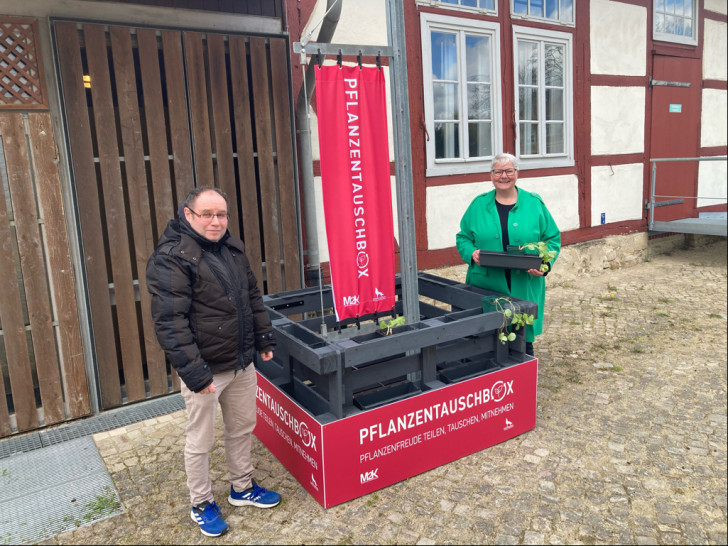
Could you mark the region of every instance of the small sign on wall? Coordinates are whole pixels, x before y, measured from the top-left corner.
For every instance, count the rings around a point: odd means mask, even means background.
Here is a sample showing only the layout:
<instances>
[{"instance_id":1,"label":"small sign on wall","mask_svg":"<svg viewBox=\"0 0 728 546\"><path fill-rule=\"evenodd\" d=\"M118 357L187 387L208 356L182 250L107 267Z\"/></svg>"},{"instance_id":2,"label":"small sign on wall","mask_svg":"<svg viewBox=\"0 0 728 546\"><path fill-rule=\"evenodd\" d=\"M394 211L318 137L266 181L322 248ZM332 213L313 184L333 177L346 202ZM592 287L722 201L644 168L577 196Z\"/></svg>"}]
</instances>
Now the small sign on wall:
<instances>
[{"instance_id":1,"label":"small sign on wall","mask_svg":"<svg viewBox=\"0 0 728 546\"><path fill-rule=\"evenodd\" d=\"M669 112L672 113L681 113L682 109L682 104L669 104Z\"/></svg>"}]
</instances>

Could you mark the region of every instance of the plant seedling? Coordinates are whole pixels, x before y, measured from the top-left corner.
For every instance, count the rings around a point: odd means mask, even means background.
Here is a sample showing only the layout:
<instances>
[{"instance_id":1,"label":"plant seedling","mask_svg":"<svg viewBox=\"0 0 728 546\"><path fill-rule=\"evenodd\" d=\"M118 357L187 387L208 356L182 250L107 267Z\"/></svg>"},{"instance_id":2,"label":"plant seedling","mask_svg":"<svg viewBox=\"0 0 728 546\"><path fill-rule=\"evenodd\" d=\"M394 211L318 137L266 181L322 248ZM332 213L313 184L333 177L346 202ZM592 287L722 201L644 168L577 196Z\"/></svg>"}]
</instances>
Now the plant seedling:
<instances>
[{"instance_id":1,"label":"plant seedling","mask_svg":"<svg viewBox=\"0 0 728 546\"><path fill-rule=\"evenodd\" d=\"M498 329L498 338L503 345L508 341L513 341L517 338L515 332L527 325L532 325L534 320L534 315L521 312L518 304L514 302L510 297L495 297L492 301L496 311L500 312L503 318L502 324Z\"/></svg>"},{"instance_id":2,"label":"plant seedling","mask_svg":"<svg viewBox=\"0 0 728 546\"><path fill-rule=\"evenodd\" d=\"M548 263L552 261L556 257L557 253L556 251L549 250L547 243L543 241L528 243L519 247L520 250L526 249L533 250L537 250L543 262L540 269L544 273L549 271L549 267Z\"/></svg>"},{"instance_id":3,"label":"plant seedling","mask_svg":"<svg viewBox=\"0 0 728 546\"><path fill-rule=\"evenodd\" d=\"M401 326L405 324L405 316L399 316L401 317L394 318L388 321L384 321L380 322L379 329L386 329L385 335L391 335L394 327Z\"/></svg>"}]
</instances>

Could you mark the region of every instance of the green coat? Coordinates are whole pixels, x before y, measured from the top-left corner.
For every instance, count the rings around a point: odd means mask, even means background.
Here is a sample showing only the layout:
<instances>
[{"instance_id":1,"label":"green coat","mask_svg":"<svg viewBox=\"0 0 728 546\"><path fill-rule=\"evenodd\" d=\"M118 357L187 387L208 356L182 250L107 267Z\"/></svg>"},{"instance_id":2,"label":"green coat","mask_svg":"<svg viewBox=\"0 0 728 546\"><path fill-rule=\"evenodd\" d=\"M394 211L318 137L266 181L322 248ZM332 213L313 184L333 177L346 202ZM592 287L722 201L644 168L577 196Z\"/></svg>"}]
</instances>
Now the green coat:
<instances>
[{"instance_id":1,"label":"green coat","mask_svg":"<svg viewBox=\"0 0 728 546\"><path fill-rule=\"evenodd\" d=\"M531 275L521 270L511 270L511 290L508 289L503 269L482 267L472 261L473 250L502 251L502 235L499 218L495 202L495 190L476 196L461 219L460 230L456 237L457 249L463 260L469 264L465 283L518 298L536 302L538 306L538 318L534 320L534 324L527 326L526 341L533 342L536 335L542 334L545 297L545 277ZM533 242L546 241L550 250L560 251L561 238L559 229L539 195L518 188L518 201L509 213L508 224L509 245L522 245Z\"/></svg>"}]
</instances>

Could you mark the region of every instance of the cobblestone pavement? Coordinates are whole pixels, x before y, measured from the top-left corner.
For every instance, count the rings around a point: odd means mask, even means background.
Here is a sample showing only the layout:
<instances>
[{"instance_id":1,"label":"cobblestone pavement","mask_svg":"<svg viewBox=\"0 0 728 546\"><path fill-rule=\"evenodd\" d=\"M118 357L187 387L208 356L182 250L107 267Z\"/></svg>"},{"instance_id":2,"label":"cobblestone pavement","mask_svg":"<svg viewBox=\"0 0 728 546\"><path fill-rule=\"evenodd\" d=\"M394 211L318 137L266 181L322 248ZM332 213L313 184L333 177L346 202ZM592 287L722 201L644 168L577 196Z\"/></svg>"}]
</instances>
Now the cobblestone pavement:
<instances>
[{"instance_id":1,"label":"cobblestone pavement","mask_svg":"<svg viewBox=\"0 0 728 546\"><path fill-rule=\"evenodd\" d=\"M232 530L218 539L205 538L190 519L183 464L185 413L181 411L96 435L95 441L125 505L123 514L53 537L46 544L273 544L442 543L555 544L570 543L597 544L726 544L726 240L711 245L653 257L650 261L548 289L545 332L534 344L540 362L537 428L520 436L379 491L326 510L312 498L256 438L254 445L257 481L282 493L284 500L276 509L232 508L225 501L228 486L221 442L211 457L216 497ZM462 278L463 267L435 271L443 276Z\"/></svg>"}]
</instances>

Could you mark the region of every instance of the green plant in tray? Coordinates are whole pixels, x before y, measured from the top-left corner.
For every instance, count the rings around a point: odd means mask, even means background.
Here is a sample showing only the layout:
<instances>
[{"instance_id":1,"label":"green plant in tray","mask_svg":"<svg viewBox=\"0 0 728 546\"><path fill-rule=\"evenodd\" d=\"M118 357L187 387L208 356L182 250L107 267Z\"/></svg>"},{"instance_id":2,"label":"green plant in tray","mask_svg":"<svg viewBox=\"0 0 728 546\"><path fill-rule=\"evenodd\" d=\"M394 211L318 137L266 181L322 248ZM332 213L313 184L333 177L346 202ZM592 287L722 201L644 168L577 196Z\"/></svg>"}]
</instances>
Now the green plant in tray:
<instances>
[{"instance_id":1,"label":"green plant in tray","mask_svg":"<svg viewBox=\"0 0 728 546\"><path fill-rule=\"evenodd\" d=\"M488 302L492 305L495 311L501 313L503 320L501 325L498 329L498 338L502 344L516 339L515 331L527 325L532 325L534 320L534 315L522 312L519 305L510 298L505 296L488 298Z\"/></svg>"},{"instance_id":2,"label":"green plant in tray","mask_svg":"<svg viewBox=\"0 0 728 546\"><path fill-rule=\"evenodd\" d=\"M405 324L405 316L399 316L401 317L394 318L388 321L381 321L379 327L381 329L387 329L385 335L391 335L394 327L401 326Z\"/></svg>"},{"instance_id":3,"label":"green plant in tray","mask_svg":"<svg viewBox=\"0 0 728 546\"><path fill-rule=\"evenodd\" d=\"M543 262L546 262L541 265L541 271L545 273L549 270L549 263L556 257L557 253L556 251L549 250L547 242L542 241L537 242L532 242L519 246L520 250L528 249L531 250L537 250Z\"/></svg>"}]
</instances>

